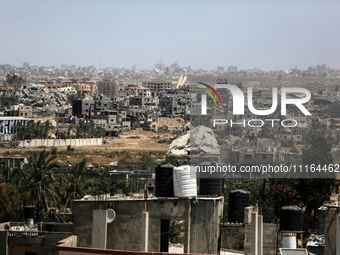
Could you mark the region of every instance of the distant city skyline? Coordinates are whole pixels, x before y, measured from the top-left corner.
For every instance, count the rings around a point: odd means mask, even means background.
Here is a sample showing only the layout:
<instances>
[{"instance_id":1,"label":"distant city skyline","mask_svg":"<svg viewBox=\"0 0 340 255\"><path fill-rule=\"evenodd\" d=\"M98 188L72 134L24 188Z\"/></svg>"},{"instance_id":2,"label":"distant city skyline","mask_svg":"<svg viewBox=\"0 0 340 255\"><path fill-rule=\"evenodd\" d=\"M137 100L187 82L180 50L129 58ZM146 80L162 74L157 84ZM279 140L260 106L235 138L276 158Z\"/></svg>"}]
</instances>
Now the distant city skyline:
<instances>
[{"instance_id":1,"label":"distant city skyline","mask_svg":"<svg viewBox=\"0 0 340 255\"><path fill-rule=\"evenodd\" d=\"M2 31L2 39L0 45L0 64L6 63L19 67L26 61L33 66L54 66L59 67L63 64L69 65L122 68L152 69L156 63L163 62L166 67L176 62L182 67L190 66L194 69L215 69L219 66L227 67L235 65L240 70L259 68L263 70L283 70L297 66L300 70L323 63L332 68L340 68L340 36L337 32L340 19L338 13L340 2L334 1L242 1L166 0L162 1L150 0L111 1L107 0L95 1L74 0L70 1L16 0L12 1L0 1L0 31Z\"/></svg>"},{"instance_id":2,"label":"distant city skyline","mask_svg":"<svg viewBox=\"0 0 340 255\"><path fill-rule=\"evenodd\" d=\"M340 69L335 67L331 67L324 63L323 64L311 65L304 69L299 69L296 65L296 67L289 67L282 69L276 69L266 70L259 68L240 69L238 67L234 65L228 66L219 66L215 68L208 69L200 68L192 68L190 65L186 66L182 66L178 63L176 62L179 66L179 68L182 68L186 69L190 67L191 69L196 70L212 70L210 71L217 70L222 71L220 67L224 68L224 72L238 72L243 71L260 70L265 72L270 71L278 71L293 70L297 68L297 70L307 71L307 69L311 68L315 68L318 66L323 67L321 66L325 66L328 68L335 70ZM156 65L150 68L141 69L143 68L133 67L135 66L129 67L101 67L101 68L94 65L84 65L86 66L71 64L62 64L58 66L54 65L34 65L29 62L30 61L26 61L19 65L14 65L7 63L0 63L0 65L10 65L15 67L16 68L25 68L24 64L28 63L30 67L36 66L39 67L44 67L48 68L53 67L59 69L63 69L63 66L67 67L71 67L74 66L82 68L93 67L100 70L101 69L126 69L133 70L131 69L133 68L131 67L141 70L153 70L158 63L154 63ZM169 65L164 65L164 68L171 67L174 63L173 63ZM235 70L229 71L230 66L232 70L236 67L236 71Z\"/></svg>"}]
</instances>

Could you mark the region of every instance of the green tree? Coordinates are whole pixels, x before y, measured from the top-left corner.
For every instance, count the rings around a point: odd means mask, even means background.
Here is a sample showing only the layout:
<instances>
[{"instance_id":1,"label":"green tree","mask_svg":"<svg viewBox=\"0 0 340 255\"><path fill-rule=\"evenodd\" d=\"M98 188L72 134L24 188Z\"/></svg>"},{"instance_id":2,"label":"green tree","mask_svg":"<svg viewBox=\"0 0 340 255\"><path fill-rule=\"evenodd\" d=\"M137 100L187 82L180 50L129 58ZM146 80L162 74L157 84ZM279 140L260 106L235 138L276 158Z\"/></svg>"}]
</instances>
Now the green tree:
<instances>
[{"instance_id":1,"label":"green tree","mask_svg":"<svg viewBox=\"0 0 340 255\"><path fill-rule=\"evenodd\" d=\"M243 189L250 192L250 201L252 205L258 204L260 208L262 214L264 218L264 222L271 223L277 223L277 217L280 216L280 210L282 206L291 205L297 205L299 201L297 193L294 187L296 180L294 179L285 179L270 178L266 179L251 179L245 180L241 182L237 182L230 180L225 180L225 198L228 202L228 192L233 189Z\"/></svg>"},{"instance_id":2,"label":"green tree","mask_svg":"<svg viewBox=\"0 0 340 255\"><path fill-rule=\"evenodd\" d=\"M67 129L67 138L71 138L71 131L73 130L74 126L71 124L70 124Z\"/></svg>"},{"instance_id":3,"label":"green tree","mask_svg":"<svg viewBox=\"0 0 340 255\"><path fill-rule=\"evenodd\" d=\"M296 154L299 154L299 151L294 145L289 152Z\"/></svg>"},{"instance_id":4,"label":"green tree","mask_svg":"<svg viewBox=\"0 0 340 255\"><path fill-rule=\"evenodd\" d=\"M118 183L114 185L112 190L115 192L119 189L123 191L124 194L128 195L128 193L133 192L135 192L137 188L136 185L133 180L129 179L131 180L122 180L118 182Z\"/></svg>"},{"instance_id":5,"label":"green tree","mask_svg":"<svg viewBox=\"0 0 340 255\"><path fill-rule=\"evenodd\" d=\"M14 86L15 89L18 89L19 85L23 84L27 81L21 76L19 76L15 74L7 74L5 80L5 84L10 86Z\"/></svg>"},{"instance_id":6,"label":"green tree","mask_svg":"<svg viewBox=\"0 0 340 255\"><path fill-rule=\"evenodd\" d=\"M142 163L142 170L148 170L150 169L150 165L154 160L151 155L150 155L146 153L142 153L141 156L140 160Z\"/></svg>"},{"instance_id":7,"label":"green tree","mask_svg":"<svg viewBox=\"0 0 340 255\"><path fill-rule=\"evenodd\" d=\"M317 227L318 209L324 202L328 200L331 193L331 190L335 183L335 178L328 178L332 176L324 176L327 174L324 172L316 172L310 174L312 178L314 174L314 178L306 179L300 179L296 184L296 188L301 198L301 202L306 205L306 209L304 213L304 229L315 230L316 231ZM322 167L333 163L333 158L331 152L331 144L327 140L324 134L313 134L312 142L310 147L304 150L302 156L303 156L302 160L303 166L307 165L312 166L313 163L316 168L319 164Z\"/></svg>"},{"instance_id":8,"label":"green tree","mask_svg":"<svg viewBox=\"0 0 340 255\"><path fill-rule=\"evenodd\" d=\"M8 183L0 183L0 202L1 206L0 215L0 220L1 222L12 221L20 221L22 218L24 205L27 205L29 200L30 194L30 192L22 188L18 189L14 186Z\"/></svg>"},{"instance_id":9,"label":"green tree","mask_svg":"<svg viewBox=\"0 0 340 255\"><path fill-rule=\"evenodd\" d=\"M80 92L82 91L77 91L77 93L75 94L71 94L67 96L67 99L70 104L72 104L73 100L77 100L84 99L85 97L85 93Z\"/></svg>"},{"instance_id":10,"label":"green tree","mask_svg":"<svg viewBox=\"0 0 340 255\"><path fill-rule=\"evenodd\" d=\"M8 107L12 105L18 104L19 97L18 96L14 94L8 95L2 94L0 98L0 106L2 110L4 107Z\"/></svg>"},{"instance_id":11,"label":"green tree","mask_svg":"<svg viewBox=\"0 0 340 255\"><path fill-rule=\"evenodd\" d=\"M44 139L48 139L49 137L50 132L53 128L53 127L48 119L47 122L46 120L42 128L42 138Z\"/></svg>"},{"instance_id":12,"label":"green tree","mask_svg":"<svg viewBox=\"0 0 340 255\"><path fill-rule=\"evenodd\" d=\"M146 131L150 131L150 123L147 121L145 121L142 127L143 130Z\"/></svg>"},{"instance_id":13,"label":"green tree","mask_svg":"<svg viewBox=\"0 0 340 255\"><path fill-rule=\"evenodd\" d=\"M293 138L287 139L288 138L284 138L281 143L281 146L284 147L293 147L295 143Z\"/></svg>"},{"instance_id":14,"label":"green tree","mask_svg":"<svg viewBox=\"0 0 340 255\"><path fill-rule=\"evenodd\" d=\"M94 195L110 193L111 192L113 187L109 175L110 168L106 167L100 167L94 172L94 176L92 184L92 188L90 192L90 193Z\"/></svg>"},{"instance_id":15,"label":"green tree","mask_svg":"<svg viewBox=\"0 0 340 255\"><path fill-rule=\"evenodd\" d=\"M31 202L36 206L37 210L37 219L39 219L40 212L44 211L46 212L50 206L57 206L60 198L56 190L59 183L58 178L58 171L59 165L55 162L56 156L50 156L50 152L44 150L38 155L35 151L33 156L29 158L29 162L20 173L17 178L21 178L19 184L31 193Z\"/></svg>"},{"instance_id":16,"label":"green tree","mask_svg":"<svg viewBox=\"0 0 340 255\"><path fill-rule=\"evenodd\" d=\"M91 181L90 175L86 168L87 161L86 157L82 161L74 165L69 168L66 174L66 178L64 180L64 186L65 190L64 198L66 198L65 202L64 200L65 206L65 210L70 203L72 209L73 201L74 199L78 199L83 197L86 193L86 187Z\"/></svg>"},{"instance_id":17,"label":"green tree","mask_svg":"<svg viewBox=\"0 0 340 255\"><path fill-rule=\"evenodd\" d=\"M264 125L263 127L262 125L260 132L259 130L258 137L261 138L270 138L272 137L271 133L271 129L269 125Z\"/></svg>"}]
</instances>

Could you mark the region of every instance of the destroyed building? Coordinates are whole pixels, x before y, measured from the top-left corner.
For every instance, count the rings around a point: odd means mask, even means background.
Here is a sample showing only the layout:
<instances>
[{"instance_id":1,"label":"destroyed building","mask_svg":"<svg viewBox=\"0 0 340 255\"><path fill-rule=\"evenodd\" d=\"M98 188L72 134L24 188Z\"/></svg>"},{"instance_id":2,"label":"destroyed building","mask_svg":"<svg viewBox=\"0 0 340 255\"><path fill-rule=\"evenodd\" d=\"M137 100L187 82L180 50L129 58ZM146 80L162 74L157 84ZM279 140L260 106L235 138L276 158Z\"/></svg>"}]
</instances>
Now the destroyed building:
<instances>
[{"instance_id":1,"label":"destroyed building","mask_svg":"<svg viewBox=\"0 0 340 255\"><path fill-rule=\"evenodd\" d=\"M185 161L190 160L194 164L210 162L216 163L220 163L220 147L214 135L213 130L207 127L203 126L198 126L187 132L175 139L170 145L168 152L166 153L166 157L173 162L177 161Z\"/></svg>"},{"instance_id":2,"label":"destroyed building","mask_svg":"<svg viewBox=\"0 0 340 255\"><path fill-rule=\"evenodd\" d=\"M28 118L32 118L32 106L26 106L22 104L18 105L13 105L9 107L11 108L5 108L4 115L7 116L18 116Z\"/></svg>"},{"instance_id":3,"label":"destroyed building","mask_svg":"<svg viewBox=\"0 0 340 255\"><path fill-rule=\"evenodd\" d=\"M193 95L189 94L165 94L160 97L159 102L159 106L161 114L161 116L174 117L180 117L184 118L185 116L189 114L190 106L190 104L193 98Z\"/></svg>"},{"instance_id":4,"label":"destroyed building","mask_svg":"<svg viewBox=\"0 0 340 255\"><path fill-rule=\"evenodd\" d=\"M117 95L118 89L118 85L116 81L114 80L102 80L97 83L97 93L100 94L101 94L108 98L112 98Z\"/></svg>"},{"instance_id":5,"label":"destroyed building","mask_svg":"<svg viewBox=\"0 0 340 255\"><path fill-rule=\"evenodd\" d=\"M73 100L72 105L72 107L73 115L78 116L86 115L87 116L97 115L100 111L108 110L111 108L111 104L110 100L108 100L101 96L97 96L99 97L94 97L94 99L90 100L85 99Z\"/></svg>"},{"instance_id":6,"label":"destroyed building","mask_svg":"<svg viewBox=\"0 0 340 255\"><path fill-rule=\"evenodd\" d=\"M170 82L162 80L154 80L150 81L144 81L142 84L142 86L150 89L151 95L151 96L155 97L161 95L161 94L165 94L167 89L170 89L174 87L172 83L173 82Z\"/></svg>"},{"instance_id":7,"label":"destroyed building","mask_svg":"<svg viewBox=\"0 0 340 255\"><path fill-rule=\"evenodd\" d=\"M157 97L130 97L129 100L129 104L132 106L158 106L159 104L159 98Z\"/></svg>"},{"instance_id":8,"label":"destroyed building","mask_svg":"<svg viewBox=\"0 0 340 255\"><path fill-rule=\"evenodd\" d=\"M46 82L46 89L51 90L56 90L63 91L68 90L67 88L72 88L81 93L84 93L90 96L92 96L95 94L96 90L96 86L94 81L86 81L83 83L77 84L79 83L73 83L73 81L67 80L62 83L55 83L54 81L50 80ZM71 93L72 89L71 89L69 90Z\"/></svg>"},{"instance_id":9,"label":"destroyed building","mask_svg":"<svg viewBox=\"0 0 340 255\"><path fill-rule=\"evenodd\" d=\"M119 131L126 130L130 130L131 126L130 125L130 118L127 117L127 111L123 109L118 109L120 110L105 110L100 112L100 114L95 116L95 119L92 120L95 126L104 128L108 135L112 136L113 135L117 135Z\"/></svg>"},{"instance_id":10,"label":"destroyed building","mask_svg":"<svg viewBox=\"0 0 340 255\"><path fill-rule=\"evenodd\" d=\"M266 164L270 164L274 163L275 159L279 157L281 152L280 151L281 146L279 141L268 138L257 138L256 146L244 146L240 145L232 146L231 151L230 158L227 159L235 165L239 164L242 165L253 165Z\"/></svg>"},{"instance_id":11,"label":"destroyed building","mask_svg":"<svg viewBox=\"0 0 340 255\"><path fill-rule=\"evenodd\" d=\"M134 130L145 130L158 131L158 128L159 116L157 111L153 109L129 109L128 112L128 116L131 122L131 129Z\"/></svg>"}]
</instances>

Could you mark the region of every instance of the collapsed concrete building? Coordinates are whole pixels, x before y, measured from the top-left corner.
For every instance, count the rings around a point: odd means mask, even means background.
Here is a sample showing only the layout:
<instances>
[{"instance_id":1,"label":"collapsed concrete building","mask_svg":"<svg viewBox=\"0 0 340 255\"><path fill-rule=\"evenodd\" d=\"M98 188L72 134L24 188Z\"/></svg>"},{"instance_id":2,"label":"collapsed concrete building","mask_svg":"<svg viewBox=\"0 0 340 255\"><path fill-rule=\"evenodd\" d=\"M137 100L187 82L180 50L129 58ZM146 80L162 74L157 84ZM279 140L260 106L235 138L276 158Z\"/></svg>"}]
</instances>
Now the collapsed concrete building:
<instances>
[{"instance_id":1,"label":"collapsed concrete building","mask_svg":"<svg viewBox=\"0 0 340 255\"><path fill-rule=\"evenodd\" d=\"M198 126L186 132L181 136L176 139L172 142L166 155L171 161L182 160L189 160L189 158L191 163L208 162L220 163L220 147L214 135L213 130L207 127L203 126Z\"/></svg>"}]
</instances>

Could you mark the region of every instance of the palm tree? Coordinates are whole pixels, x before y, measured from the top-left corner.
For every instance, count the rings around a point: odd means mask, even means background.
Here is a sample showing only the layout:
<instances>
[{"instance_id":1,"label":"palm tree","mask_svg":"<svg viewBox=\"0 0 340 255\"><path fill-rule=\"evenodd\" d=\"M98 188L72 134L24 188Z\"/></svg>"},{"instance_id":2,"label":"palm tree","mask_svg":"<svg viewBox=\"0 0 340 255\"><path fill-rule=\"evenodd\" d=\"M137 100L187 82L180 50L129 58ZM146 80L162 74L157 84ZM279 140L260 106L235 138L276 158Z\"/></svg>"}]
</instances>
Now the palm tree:
<instances>
[{"instance_id":1,"label":"palm tree","mask_svg":"<svg viewBox=\"0 0 340 255\"><path fill-rule=\"evenodd\" d=\"M93 185L91 192L91 193L95 195L108 193L110 192L112 187L111 182L109 175L110 168L106 167L99 167L94 174L95 185Z\"/></svg>"},{"instance_id":2,"label":"palm tree","mask_svg":"<svg viewBox=\"0 0 340 255\"><path fill-rule=\"evenodd\" d=\"M57 170L60 166L54 161L56 158L56 156L50 156L50 152L44 150L39 153L41 154L34 153L33 157L30 158L28 163L21 173L21 176L18 176L22 182L21 184L25 186L27 191L31 191L32 197L32 203L36 206L37 210L37 219L39 219L39 214L43 207L46 212L50 206L54 206L58 205L60 197L58 195L57 189L60 184L59 174Z\"/></svg>"},{"instance_id":3,"label":"palm tree","mask_svg":"<svg viewBox=\"0 0 340 255\"><path fill-rule=\"evenodd\" d=\"M71 132L73 128L73 126L71 123L68 127L67 132L67 138L70 139L71 137Z\"/></svg>"},{"instance_id":4,"label":"palm tree","mask_svg":"<svg viewBox=\"0 0 340 255\"><path fill-rule=\"evenodd\" d=\"M71 209L73 205L73 200L76 199L82 198L86 193L86 187L89 182L91 182L89 174L87 170L86 163L87 165L87 160L85 157L83 160L75 165L70 167L66 175L64 187L65 189L65 195L66 199L65 204L65 211L69 203L71 203Z\"/></svg>"},{"instance_id":5,"label":"palm tree","mask_svg":"<svg viewBox=\"0 0 340 255\"><path fill-rule=\"evenodd\" d=\"M48 119L44 124L42 130L43 128L42 137L42 138L47 139L49 136L50 131L54 128L53 127Z\"/></svg>"},{"instance_id":6,"label":"palm tree","mask_svg":"<svg viewBox=\"0 0 340 255\"><path fill-rule=\"evenodd\" d=\"M35 123L35 134L34 138L40 138L42 137L42 133L41 130L42 132L41 128L42 130L41 125L41 121L39 121Z\"/></svg>"}]
</instances>

